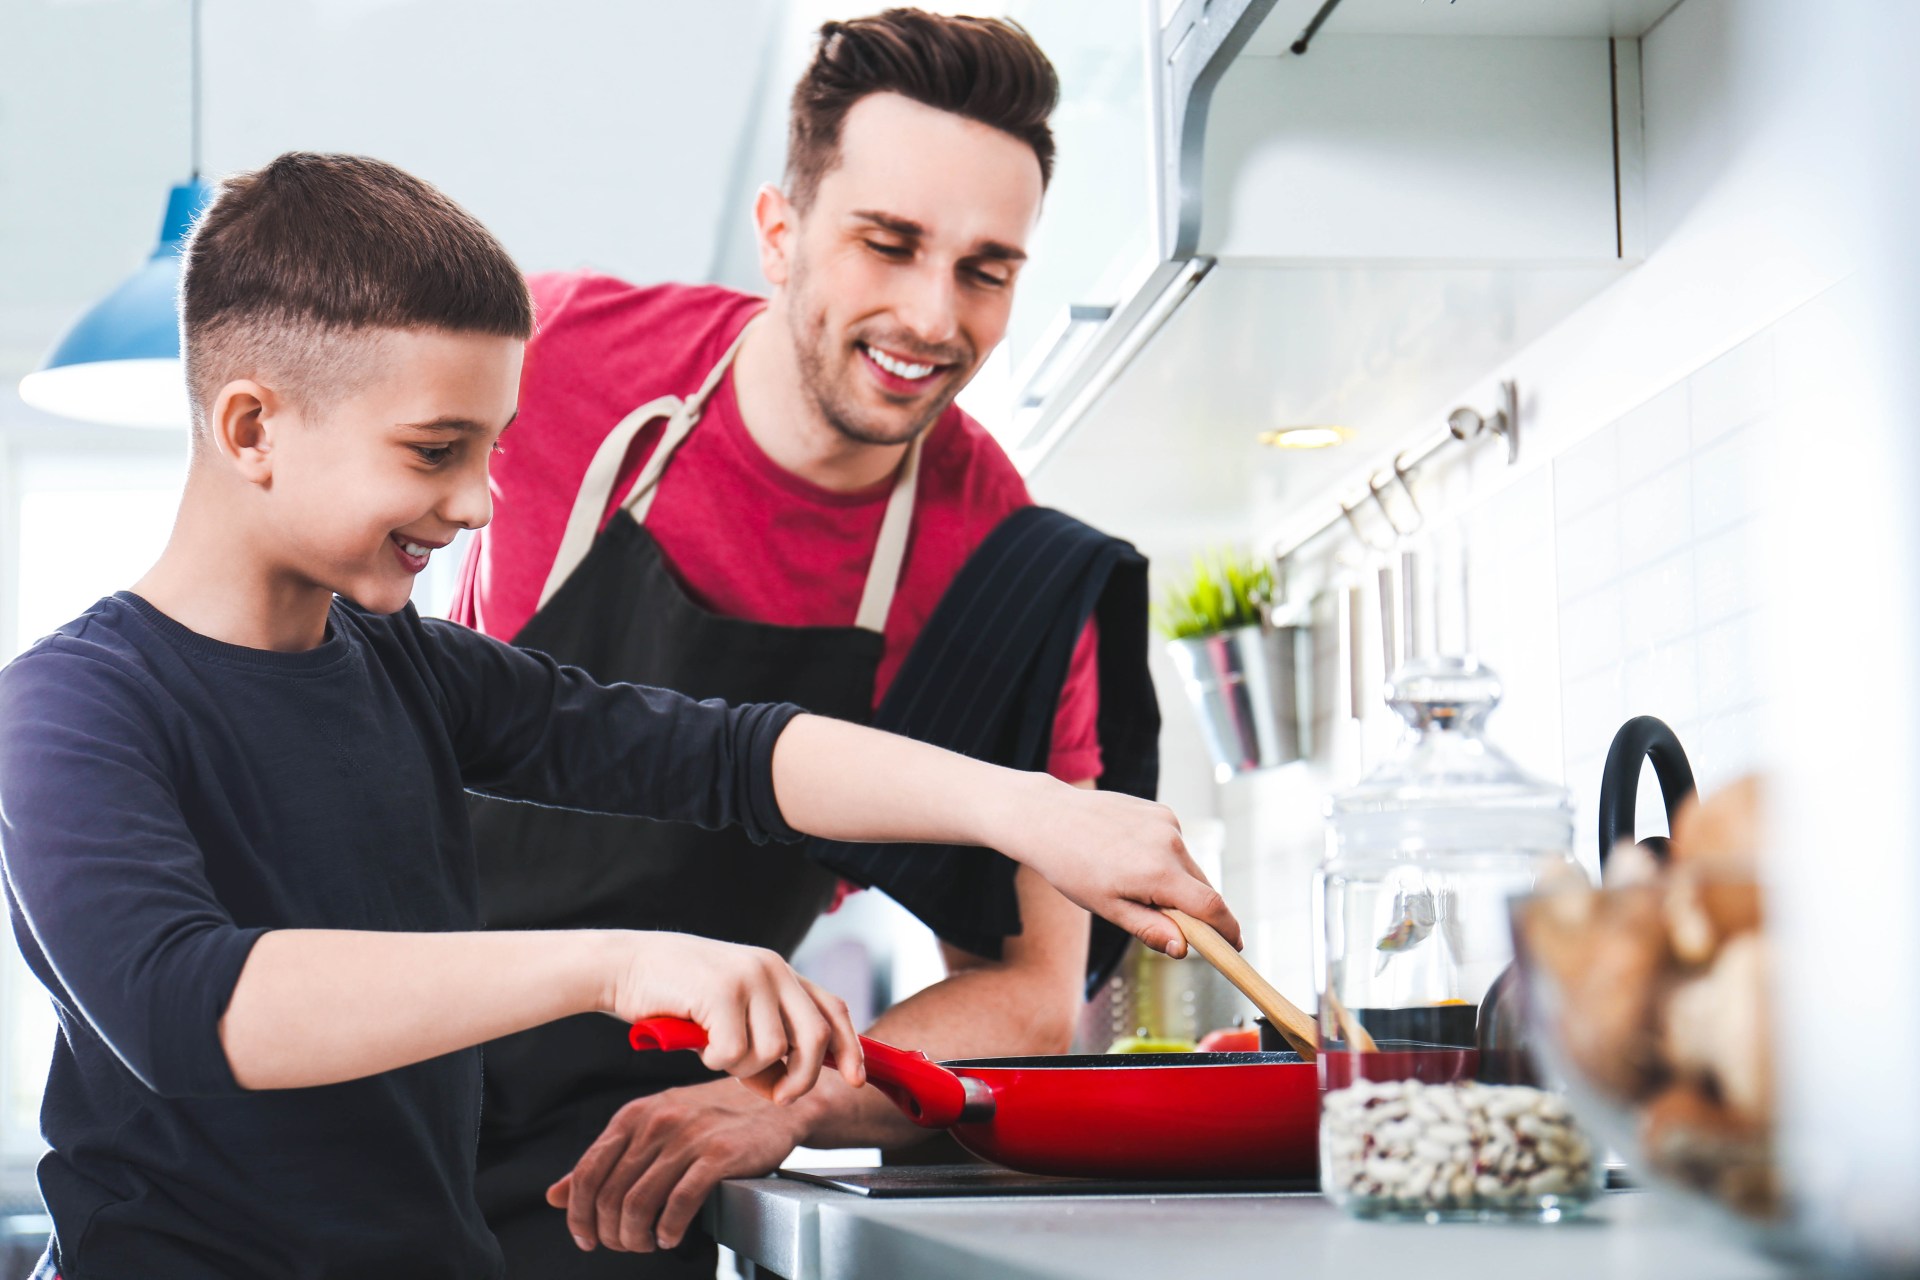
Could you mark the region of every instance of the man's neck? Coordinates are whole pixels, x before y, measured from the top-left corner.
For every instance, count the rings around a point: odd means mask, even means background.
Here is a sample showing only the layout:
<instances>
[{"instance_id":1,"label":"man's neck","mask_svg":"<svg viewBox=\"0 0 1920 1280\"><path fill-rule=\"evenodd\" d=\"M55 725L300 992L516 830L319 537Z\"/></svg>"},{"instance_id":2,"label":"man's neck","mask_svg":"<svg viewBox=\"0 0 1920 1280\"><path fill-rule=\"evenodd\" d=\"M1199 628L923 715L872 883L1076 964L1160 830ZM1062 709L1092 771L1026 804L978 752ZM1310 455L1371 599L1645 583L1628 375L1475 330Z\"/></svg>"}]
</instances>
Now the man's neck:
<instances>
[{"instance_id":1,"label":"man's neck","mask_svg":"<svg viewBox=\"0 0 1920 1280\"><path fill-rule=\"evenodd\" d=\"M830 426L804 383L787 319L777 299L761 317L752 322L735 362L734 375L736 397L743 424L758 447L785 471L822 488L837 492L854 492L878 485L896 472L907 445L875 445L855 441Z\"/></svg>"},{"instance_id":2,"label":"man's neck","mask_svg":"<svg viewBox=\"0 0 1920 1280\"><path fill-rule=\"evenodd\" d=\"M161 612L197 634L229 644L279 652L300 652L323 643L332 593L312 583L292 581L257 555L258 542L215 514L231 507L206 491L219 481L202 476L190 476L176 523L161 557L131 589Z\"/></svg>"}]
</instances>

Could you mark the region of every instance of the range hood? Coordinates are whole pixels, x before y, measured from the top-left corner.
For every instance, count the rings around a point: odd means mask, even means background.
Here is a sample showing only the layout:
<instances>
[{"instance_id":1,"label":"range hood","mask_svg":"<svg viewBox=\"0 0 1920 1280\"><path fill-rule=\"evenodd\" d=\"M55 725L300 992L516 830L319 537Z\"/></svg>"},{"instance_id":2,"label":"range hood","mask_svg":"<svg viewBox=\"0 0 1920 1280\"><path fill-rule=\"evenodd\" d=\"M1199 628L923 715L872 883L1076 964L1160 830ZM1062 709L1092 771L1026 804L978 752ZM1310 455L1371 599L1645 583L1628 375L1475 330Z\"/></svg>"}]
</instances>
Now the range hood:
<instances>
[{"instance_id":1,"label":"range hood","mask_svg":"<svg viewBox=\"0 0 1920 1280\"><path fill-rule=\"evenodd\" d=\"M1318 495L1404 446L1448 397L1529 343L1633 266L1641 252L1638 35L1672 7L1672 0L1482 0L1435 6L1412 0L1185 0L1160 28L1156 63L1161 256L1140 284L1008 441L1014 459L1048 492L1102 515L1124 510L1140 522L1236 528L1250 511ZM1275 453L1256 444L1260 432L1301 423L1344 427L1348 445L1319 453ZM1292 52L1318 17L1304 53Z\"/></svg>"}]
</instances>

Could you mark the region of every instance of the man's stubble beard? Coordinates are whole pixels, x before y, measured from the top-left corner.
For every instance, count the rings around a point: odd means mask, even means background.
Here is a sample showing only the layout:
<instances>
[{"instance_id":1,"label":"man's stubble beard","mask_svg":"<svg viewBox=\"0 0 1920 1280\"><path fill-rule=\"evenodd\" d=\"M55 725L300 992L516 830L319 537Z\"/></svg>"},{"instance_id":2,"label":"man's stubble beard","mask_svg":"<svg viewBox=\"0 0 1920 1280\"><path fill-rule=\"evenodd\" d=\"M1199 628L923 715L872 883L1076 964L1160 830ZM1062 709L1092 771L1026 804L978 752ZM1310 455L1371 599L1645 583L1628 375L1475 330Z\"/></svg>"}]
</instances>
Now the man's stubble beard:
<instances>
[{"instance_id":1,"label":"man's stubble beard","mask_svg":"<svg viewBox=\"0 0 1920 1280\"><path fill-rule=\"evenodd\" d=\"M825 315L811 306L804 267L795 261L787 303L793 342L802 384L826 424L844 438L855 443L872 446L897 446L909 443L933 425L954 401L964 382L956 382L904 430L875 427L859 421L849 389L833 384Z\"/></svg>"}]
</instances>

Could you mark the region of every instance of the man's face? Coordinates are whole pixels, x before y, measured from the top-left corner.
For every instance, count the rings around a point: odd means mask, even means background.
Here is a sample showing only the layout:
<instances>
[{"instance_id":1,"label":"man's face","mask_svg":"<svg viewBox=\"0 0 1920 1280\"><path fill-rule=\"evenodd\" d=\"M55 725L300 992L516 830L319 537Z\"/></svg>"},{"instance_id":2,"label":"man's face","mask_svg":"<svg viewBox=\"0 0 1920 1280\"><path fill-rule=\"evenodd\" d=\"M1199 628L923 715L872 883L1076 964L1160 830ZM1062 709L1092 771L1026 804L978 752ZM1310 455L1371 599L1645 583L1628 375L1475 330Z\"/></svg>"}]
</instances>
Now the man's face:
<instances>
[{"instance_id":1,"label":"man's face","mask_svg":"<svg viewBox=\"0 0 1920 1280\"><path fill-rule=\"evenodd\" d=\"M429 331L382 331L365 338L368 360L354 388L317 413L293 415L272 437L271 531L278 568L298 580L338 593L375 612L402 609L434 551L447 545L460 530L479 528L489 521L488 458L515 412L523 346L519 339Z\"/></svg>"},{"instance_id":2,"label":"man's face","mask_svg":"<svg viewBox=\"0 0 1920 1280\"><path fill-rule=\"evenodd\" d=\"M1038 161L1029 145L1000 130L890 94L875 94L857 101L845 118L837 163L821 180L812 207L795 217L780 287L806 386L829 424L852 441L889 445L907 442L933 423L1005 334L1015 281L1042 201L1043 187Z\"/></svg>"}]
</instances>

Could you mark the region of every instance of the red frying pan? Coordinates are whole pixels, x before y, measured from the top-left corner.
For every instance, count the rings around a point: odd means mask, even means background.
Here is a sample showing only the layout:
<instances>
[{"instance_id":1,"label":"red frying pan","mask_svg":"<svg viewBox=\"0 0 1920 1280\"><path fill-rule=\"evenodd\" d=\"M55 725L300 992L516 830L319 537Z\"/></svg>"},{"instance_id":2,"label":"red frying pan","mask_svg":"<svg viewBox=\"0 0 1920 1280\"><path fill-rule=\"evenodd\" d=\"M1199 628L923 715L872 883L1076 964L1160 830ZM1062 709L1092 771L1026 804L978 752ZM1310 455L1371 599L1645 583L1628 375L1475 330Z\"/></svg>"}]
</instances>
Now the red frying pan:
<instances>
[{"instance_id":1,"label":"red frying pan","mask_svg":"<svg viewBox=\"0 0 1920 1280\"><path fill-rule=\"evenodd\" d=\"M929 1058L862 1037L868 1079L921 1127L949 1130L959 1143L985 1160L1037 1174L1104 1177L1283 1178L1310 1176L1317 1169L1318 1070L1292 1053L1093 1055L983 1059L935 1064ZM635 1023L629 1037L636 1050L700 1049L708 1042L702 1027L682 1019L660 1018Z\"/></svg>"}]
</instances>

